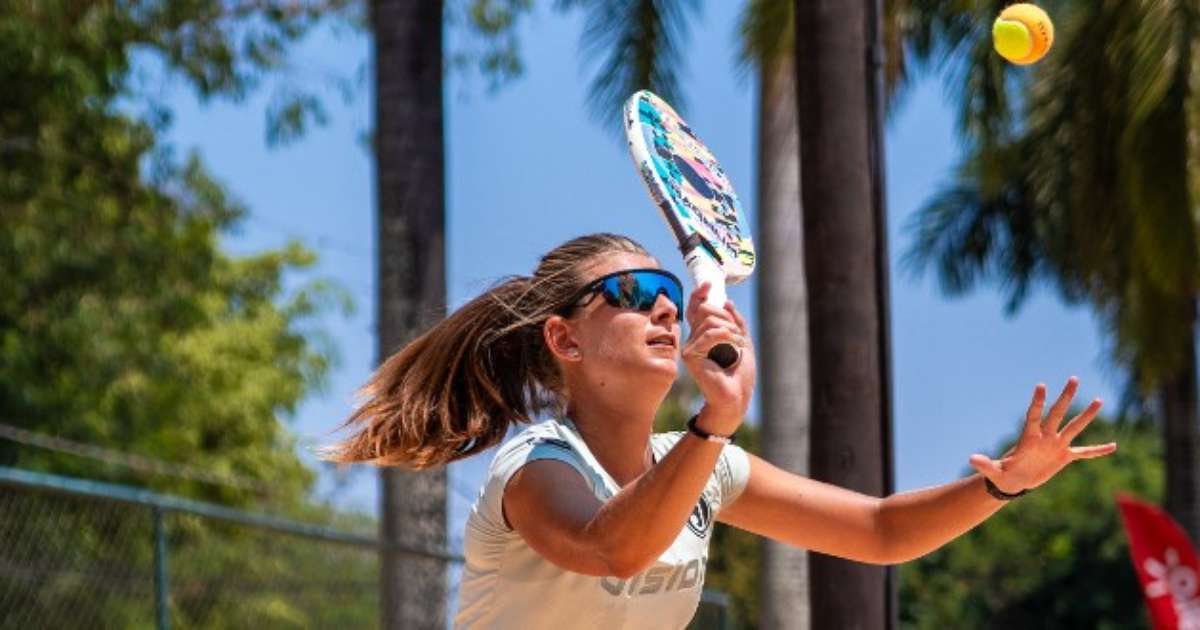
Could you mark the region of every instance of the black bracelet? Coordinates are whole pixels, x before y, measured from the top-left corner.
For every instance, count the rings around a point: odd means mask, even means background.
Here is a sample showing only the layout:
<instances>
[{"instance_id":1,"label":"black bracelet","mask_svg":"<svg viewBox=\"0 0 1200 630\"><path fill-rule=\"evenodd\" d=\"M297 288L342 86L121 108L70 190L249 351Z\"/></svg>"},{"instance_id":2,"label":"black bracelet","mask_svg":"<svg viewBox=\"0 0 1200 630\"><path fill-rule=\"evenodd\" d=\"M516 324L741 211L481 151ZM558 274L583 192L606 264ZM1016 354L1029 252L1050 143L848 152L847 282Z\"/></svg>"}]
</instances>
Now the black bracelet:
<instances>
[{"instance_id":1,"label":"black bracelet","mask_svg":"<svg viewBox=\"0 0 1200 630\"><path fill-rule=\"evenodd\" d=\"M726 444L732 444L736 438L736 433L725 436L709 433L697 427L696 422L698 413L689 419L686 424L688 431L696 436L706 440L720 442Z\"/></svg>"},{"instance_id":2,"label":"black bracelet","mask_svg":"<svg viewBox=\"0 0 1200 630\"><path fill-rule=\"evenodd\" d=\"M1028 493L1030 489L1025 489L1013 494L1007 493L1001 490L988 478L984 476L986 491L992 496L1003 501L1008 501L1024 495Z\"/></svg>"}]
</instances>

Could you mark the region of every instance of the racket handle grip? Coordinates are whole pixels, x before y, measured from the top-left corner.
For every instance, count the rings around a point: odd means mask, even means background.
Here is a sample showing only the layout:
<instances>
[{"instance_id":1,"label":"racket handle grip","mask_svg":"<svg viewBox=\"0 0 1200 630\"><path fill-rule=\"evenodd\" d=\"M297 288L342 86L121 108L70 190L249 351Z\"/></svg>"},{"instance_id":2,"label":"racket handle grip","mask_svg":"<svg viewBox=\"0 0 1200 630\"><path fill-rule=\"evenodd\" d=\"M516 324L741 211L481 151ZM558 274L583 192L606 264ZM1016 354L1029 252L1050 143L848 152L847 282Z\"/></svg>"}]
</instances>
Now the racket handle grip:
<instances>
[{"instance_id":1,"label":"racket handle grip","mask_svg":"<svg viewBox=\"0 0 1200 630\"><path fill-rule=\"evenodd\" d=\"M727 369L737 363L741 358L741 351L732 345L727 343L723 343L712 347L706 357L723 369Z\"/></svg>"},{"instance_id":2,"label":"racket handle grip","mask_svg":"<svg viewBox=\"0 0 1200 630\"><path fill-rule=\"evenodd\" d=\"M685 262L696 286L709 282L711 286L705 300L707 304L723 308L727 300L725 275L719 265L705 252L700 247L696 247L685 256ZM723 369L727 369L741 360L741 353L739 349L729 343L722 343L711 348L706 357Z\"/></svg>"}]
</instances>

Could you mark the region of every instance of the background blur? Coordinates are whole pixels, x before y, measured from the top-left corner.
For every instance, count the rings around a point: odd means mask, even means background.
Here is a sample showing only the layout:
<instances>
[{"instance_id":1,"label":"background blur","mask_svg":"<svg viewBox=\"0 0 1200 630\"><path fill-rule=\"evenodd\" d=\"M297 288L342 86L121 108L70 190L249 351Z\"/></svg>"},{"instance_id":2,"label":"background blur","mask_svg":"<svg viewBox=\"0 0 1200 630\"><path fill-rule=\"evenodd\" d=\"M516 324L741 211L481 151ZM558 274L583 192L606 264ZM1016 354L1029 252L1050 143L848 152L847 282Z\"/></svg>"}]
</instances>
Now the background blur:
<instances>
[{"instance_id":1,"label":"background blur","mask_svg":"<svg viewBox=\"0 0 1200 630\"><path fill-rule=\"evenodd\" d=\"M380 623L380 557L426 558L448 576L437 620L453 613L462 528L490 455L449 467L443 539L392 541L377 534L383 510L378 472L366 466L340 470L317 462L310 449L329 442L378 358L379 260L379 201L373 145L378 97L373 33L388 2L251 2L0 2L0 298L0 531L0 627L249 627L364 627ZM888 2L882 17L889 53L906 57L904 73L889 71L885 155L895 490L937 485L965 474L970 453L1003 453L1038 381L1054 389L1078 374L1083 398L1103 397L1107 419L1084 434L1084 442L1120 441L1118 456L1076 467L962 539L900 570L898 620L904 627L1138 627L1147 624L1110 497L1117 488L1162 501L1172 477L1162 432L1197 426L1195 395L1196 125L1192 53L1200 5L1190 2L1046 2L1059 36L1046 62L1018 70L990 53L989 24L1005 2ZM641 30L597 27L630 24L639 7L651 7L677 106L725 165L756 225L763 64L745 53L755 14L794 19L787 2L449 0L442 13L446 308L454 309L506 274L530 273L541 253L575 235L608 230L636 237L681 277L686 274L619 141L618 115L596 83ZM713 600L735 627L763 627L758 544L750 537L721 532L708 578ZM684 384L663 412L664 427L681 421L692 395ZM730 290L743 313L757 312L758 278ZM1177 495L1171 511L1195 535L1186 496ZM751 425L765 420L757 402Z\"/></svg>"}]
</instances>

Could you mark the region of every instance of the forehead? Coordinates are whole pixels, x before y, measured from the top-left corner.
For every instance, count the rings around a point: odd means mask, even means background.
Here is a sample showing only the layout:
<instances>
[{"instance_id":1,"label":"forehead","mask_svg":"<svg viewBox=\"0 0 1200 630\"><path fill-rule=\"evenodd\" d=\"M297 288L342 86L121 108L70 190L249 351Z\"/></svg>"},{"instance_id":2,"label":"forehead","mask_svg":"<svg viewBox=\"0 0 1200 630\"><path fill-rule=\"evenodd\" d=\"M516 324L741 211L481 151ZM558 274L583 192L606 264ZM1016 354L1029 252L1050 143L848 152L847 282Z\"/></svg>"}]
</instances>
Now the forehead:
<instances>
[{"instance_id":1,"label":"forehead","mask_svg":"<svg viewBox=\"0 0 1200 630\"><path fill-rule=\"evenodd\" d=\"M604 255L586 264L581 268L580 275L584 282L589 282L604 275L628 269L641 268L659 268L660 266L657 260L652 257L640 254L625 252L613 252Z\"/></svg>"}]
</instances>

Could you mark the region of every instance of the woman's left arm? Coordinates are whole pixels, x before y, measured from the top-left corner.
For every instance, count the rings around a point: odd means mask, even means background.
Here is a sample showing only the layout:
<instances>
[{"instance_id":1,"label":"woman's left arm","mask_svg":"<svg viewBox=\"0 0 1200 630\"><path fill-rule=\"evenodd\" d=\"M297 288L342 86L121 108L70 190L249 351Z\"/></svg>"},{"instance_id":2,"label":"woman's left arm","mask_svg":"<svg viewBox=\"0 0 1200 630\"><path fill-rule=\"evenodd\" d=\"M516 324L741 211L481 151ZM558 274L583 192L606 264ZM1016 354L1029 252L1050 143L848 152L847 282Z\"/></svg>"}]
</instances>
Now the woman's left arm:
<instances>
[{"instance_id":1,"label":"woman's left arm","mask_svg":"<svg viewBox=\"0 0 1200 630\"><path fill-rule=\"evenodd\" d=\"M1041 485L1072 461L1108 455L1116 450L1116 443L1072 448L1070 443L1090 423L1102 405L1098 399L1060 429L1060 425L1079 384L1072 377L1044 420L1045 385L1038 385L1027 413L1024 430L1016 446L998 461L976 453L969 461L979 474L941 486L897 494L881 499L789 473L751 455L750 477L744 490L734 503L723 508L718 517L722 522L799 547L867 563L892 565L925 555L973 528L1005 504L986 492L984 478L990 479L997 488L1010 494Z\"/></svg>"}]
</instances>

